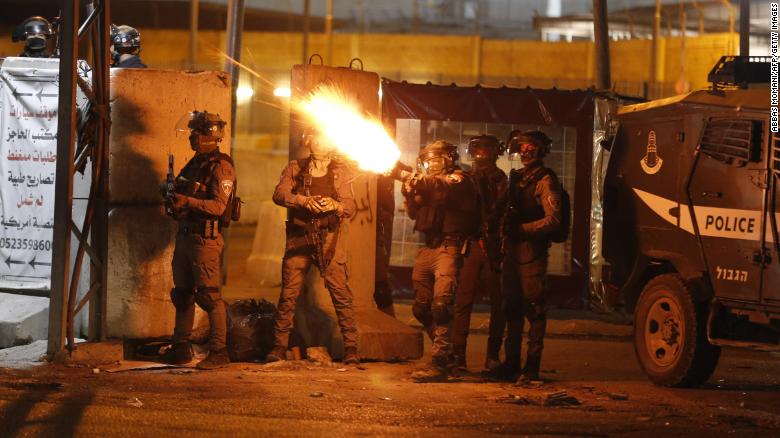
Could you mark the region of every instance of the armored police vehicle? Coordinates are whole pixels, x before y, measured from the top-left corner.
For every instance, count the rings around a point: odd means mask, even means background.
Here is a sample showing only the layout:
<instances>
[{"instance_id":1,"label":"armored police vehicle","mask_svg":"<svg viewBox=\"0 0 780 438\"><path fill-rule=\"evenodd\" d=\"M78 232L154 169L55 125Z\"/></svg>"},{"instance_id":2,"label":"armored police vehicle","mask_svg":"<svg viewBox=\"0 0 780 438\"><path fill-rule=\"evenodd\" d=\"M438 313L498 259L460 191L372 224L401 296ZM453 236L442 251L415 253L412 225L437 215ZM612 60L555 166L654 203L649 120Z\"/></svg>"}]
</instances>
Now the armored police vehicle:
<instances>
[{"instance_id":1,"label":"armored police vehicle","mask_svg":"<svg viewBox=\"0 0 780 438\"><path fill-rule=\"evenodd\" d=\"M621 289L628 308L635 311L635 351L641 367L654 383L669 386L698 386L707 380L716 368L721 346L733 346L780 352L780 240L777 235L780 218L780 138L777 114L771 110L770 88L750 83L759 75L759 82L769 82L769 64L765 59L723 58L709 76L714 88L640 104L624 106L618 109L604 191L604 254L612 269L612 281Z\"/></svg>"}]
</instances>

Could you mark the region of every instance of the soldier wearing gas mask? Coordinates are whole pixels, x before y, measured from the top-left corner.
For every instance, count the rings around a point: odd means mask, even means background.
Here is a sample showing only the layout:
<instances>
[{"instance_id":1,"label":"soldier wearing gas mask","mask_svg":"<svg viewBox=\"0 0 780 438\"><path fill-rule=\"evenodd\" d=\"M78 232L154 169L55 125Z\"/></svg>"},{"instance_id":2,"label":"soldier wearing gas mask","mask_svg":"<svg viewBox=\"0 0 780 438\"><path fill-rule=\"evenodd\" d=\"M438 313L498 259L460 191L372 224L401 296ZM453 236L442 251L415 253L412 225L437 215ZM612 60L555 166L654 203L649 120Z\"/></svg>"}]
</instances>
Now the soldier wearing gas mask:
<instances>
[{"instance_id":1,"label":"soldier wearing gas mask","mask_svg":"<svg viewBox=\"0 0 780 438\"><path fill-rule=\"evenodd\" d=\"M508 182L506 173L495 165L499 155L503 155L503 145L494 135L480 135L470 139L467 152L473 161L473 167L470 173L476 185L480 198L481 223L478 232L469 237L471 249L460 272L459 285L454 310L453 333L453 364L456 369L466 370L466 349L473 303L480 289L489 294L491 305L489 333L485 369L490 370L500 365L499 354L503 340L505 325L505 318L502 309L502 300L499 274L501 261L500 215L496 213L496 204L505 194Z\"/></svg>"},{"instance_id":2,"label":"soldier wearing gas mask","mask_svg":"<svg viewBox=\"0 0 780 438\"><path fill-rule=\"evenodd\" d=\"M121 25L117 26L112 24L110 35L110 49L112 60L111 67L116 68L148 68L140 59L141 41L140 33L134 28L126 25Z\"/></svg>"},{"instance_id":3,"label":"soldier wearing gas mask","mask_svg":"<svg viewBox=\"0 0 780 438\"><path fill-rule=\"evenodd\" d=\"M412 279L415 295L413 314L422 325L432 340L432 362L424 368L414 372L411 377L418 383L447 380L449 357L451 353L451 326L459 273L463 258L469 251L469 238L479 232L479 204L477 191L470 175L463 172L456 163L459 157L456 146L444 141L438 140L429 144L420 151L418 158L418 167L424 168L425 174L412 174L407 171L398 171L395 176L403 182L402 192L409 217L415 220L415 230L424 234L425 244L419 251L413 268Z\"/></svg>"},{"instance_id":4,"label":"soldier wearing gas mask","mask_svg":"<svg viewBox=\"0 0 780 438\"><path fill-rule=\"evenodd\" d=\"M43 58L47 58L51 56L47 51L47 40L56 34L51 23L45 18L38 16L34 16L27 19L16 28L12 35L12 42L18 42L25 41L25 46L24 51L19 55L20 57Z\"/></svg>"},{"instance_id":5,"label":"soldier wearing gas mask","mask_svg":"<svg viewBox=\"0 0 780 438\"><path fill-rule=\"evenodd\" d=\"M189 134L189 142L196 155L183 167L175 181L175 193L167 193L166 210L179 224L172 264L175 288L171 291L171 298L176 310L175 326L172 347L163 357L164 361L176 364L188 363L192 358L190 339L194 318L196 304L208 313L210 327L208 356L196 365L200 369L210 369L228 366L229 360L226 345L226 315L225 304L221 296L221 257L224 245L222 229L229 221L236 183L233 162L229 156L219 151L219 144L224 137L225 122L218 115L202 111L193 111L183 117L177 126L177 131Z\"/></svg>"},{"instance_id":6,"label":"soldier wearing gas mask","mask_svg":"<svg viewBox=\"0 0 780 438\"><path fill-rule=\"evenodd\" d=\"M500 207L504 212L503 227L504 258L502 268L502 282L507 322L507 338L505 344L505 361L491 373L496 378L503 380L516 380L521 384L538 379L546 327L546 274L548 262L548 250L551 245L549 234L559 228L562 222L561 187L555 172L544 166L542 159L549 153L552 141L547 135L540 131L513 131L510 135L507 149L510 160L521 160L523 167L510 172L509 187ZM521 354L523 330L525 319L530 323L525 366L521 368Z\"/></svg>"},{"instance_id":7,"label":"soldier wearing gas mask","mask_svg":"<svg viewBox=\"0 0 780 438\"><path fill-rule=\"evenodd\" d=\"M349 287L345 253L338 243L341 222L355 215L356 205L352 190L352 173L348 167L334 158L331 147L317 131L309 128L302 134L302 146L311 153L308 157L290 162L284 170L273 195L273 200L277 205L288 208L288 219L286 225L286 246L282 264L282 287L279 299L275 324L275 346L265 359L270 362L285 359L297 300L303 289L306 275L312 265L316 265L330 294L336 313L344 344L344 364L359 364L357 329L353 314L353 295Z\"/></svg>"}]
</instances>

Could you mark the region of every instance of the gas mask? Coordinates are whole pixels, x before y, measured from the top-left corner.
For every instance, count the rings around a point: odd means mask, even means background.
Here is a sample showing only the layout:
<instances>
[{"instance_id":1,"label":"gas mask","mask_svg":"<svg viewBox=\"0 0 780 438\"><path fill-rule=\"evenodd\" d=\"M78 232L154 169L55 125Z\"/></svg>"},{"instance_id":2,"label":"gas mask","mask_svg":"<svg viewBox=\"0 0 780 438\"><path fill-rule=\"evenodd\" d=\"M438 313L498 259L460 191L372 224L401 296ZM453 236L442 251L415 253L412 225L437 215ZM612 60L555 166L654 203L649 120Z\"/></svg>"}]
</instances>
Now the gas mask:
<instances>
[{"instance_id":1,"label":"gas mask","mask_svg":"<svg viewBox=\"0 0 780 438\"><path fill-rule=\"evenodd\" d=\"M29 50L36 52L45 50L47 41L47 36L40 34L33 35L29 35L26 39L25 47Z\"/></svg>"}]
</instances>

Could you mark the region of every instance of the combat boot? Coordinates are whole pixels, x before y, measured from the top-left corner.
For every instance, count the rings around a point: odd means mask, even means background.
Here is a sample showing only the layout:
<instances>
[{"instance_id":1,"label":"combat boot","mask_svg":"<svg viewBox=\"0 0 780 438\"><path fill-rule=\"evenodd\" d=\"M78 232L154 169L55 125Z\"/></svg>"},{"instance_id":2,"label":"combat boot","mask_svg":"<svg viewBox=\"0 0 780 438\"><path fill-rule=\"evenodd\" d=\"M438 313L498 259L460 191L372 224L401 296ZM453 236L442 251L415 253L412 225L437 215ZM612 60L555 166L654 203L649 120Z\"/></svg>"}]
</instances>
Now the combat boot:
<instances>
[{"instance_id":1,"label":"combat boot","mask_svg":"<svg viewBox=\"0 0 780 438\"><path fill-rule=\"evenodd\" d=\"M448 366L452 371L459 372L467 373L466 358L466 350L464 346L453 347L453 351L449 358Z\"/></svg>"},{"instance_id":2,"label":"combat boot","mask_svg":"<svg viewBox=\"0 0 780 438\"><path fill-rule=\"evenodd\" d=\"M487 357L485 363L484 368L485 372L489 372L495 369L501 365L501 363L499 359L491 357Z\"/></svg>"},{"instance_id":3,"label":"combat boot","mask_svg":"<svg viewBox=\"0 0 780 438\"><path fill-rule=\"evenodd\" d=\"M356 365L360 364L360 360L357 351L357 347L346 347L344 354L343 364L348 365Z\"/></svg>"},{"instance_id":4,"label":"combat boot","mask_svg":"<svg viewBox=\"0 0 780 438\"><path fill-rule=\"evenodd\" d=\"M429 365L412 373L410 377L416 383L425 383L446 382L448 378L447 357L443 356L441 357L434 357Z\"/></svg>"},{"instance_id":5,"label":"combat boot","mask_svg":"<svg viewBox=\"0 0 780 438\"><path fill-rule=\"evenodd\" d=\"M497 381L510 382L514 382L517 378L520 373L519 370L519 366L514 366L505 362L490 370L483 371L483 376L490 380Z\"/></svg>"},{"instance_id":6,"label":"combat boot","mask_svg":"<svg viewBox=\"0 0 780 438\"><path fill-rule=\"evenodd\" d=\"M171 346L161 357L162 362L175 365L181 365L190 363L192 360L192 350L189 342L179 342L171 345Z\"/></svg>"},{"instance_id":7,"label":"combat boot","mask_svg":"<svg viewBox=\"0 0 780 438\"><path fill-rule=\"evenodd\" d=\"M230 364L230 360L226 348L222 348L222 349L214 351L209 351L208 356L197 364L195 368L201 369L208 370L226 367Z\"/></svg>"},{"instance_id":8,"label":"combat boot","mask_svg":"<svg viewBox=\"0 0 780 438\"><path fill-rule=\"evenodd\" d=\"M286 349L282 347L274 347L271 352L267 354L265 361L268 363L282 361L286 360Z\"/></svg>"}]
</instances>

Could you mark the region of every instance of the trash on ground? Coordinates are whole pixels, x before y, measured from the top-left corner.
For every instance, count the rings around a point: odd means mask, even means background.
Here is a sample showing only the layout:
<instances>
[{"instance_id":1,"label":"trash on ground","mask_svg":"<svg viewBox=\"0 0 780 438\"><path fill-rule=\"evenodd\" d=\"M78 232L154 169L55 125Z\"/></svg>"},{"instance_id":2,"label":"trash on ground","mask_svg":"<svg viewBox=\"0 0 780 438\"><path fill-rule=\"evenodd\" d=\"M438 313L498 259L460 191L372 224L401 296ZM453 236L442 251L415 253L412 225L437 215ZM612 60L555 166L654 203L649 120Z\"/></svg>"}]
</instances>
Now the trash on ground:
<instances>
[{"instance_id":1,"label":"trash on ground","mask_svg":"<svg viewBox=\"0 0 780 438\"><path fill-rule=\"evenodd\" d=\"M313 392L309 394L309 396L315 398L319 398L324 397L324 394L321 392Z\"/></svg>"},{"instance_id":2,"label":"trash on ground","mask_svg":"<svg viewBox=\"0 0 780 438\"><path fill-rule=\"evenodd\" d=\"M139 408L143 406L143 403L136 397L134 397L126 402L127 405Z\"/></svg>"},{"instance_id":3,"label":"trash on ground","mask_svg":"<svg viewBox=\"0 0 780 438\"><path fill-rule=\"evenodd\" d=\"M328 352L327 348L320 346L315 347L308 347L306 350L306 356L309 361L319 365L326 366L332 366L332 359Z\"/></svg>"}]
</instances>

